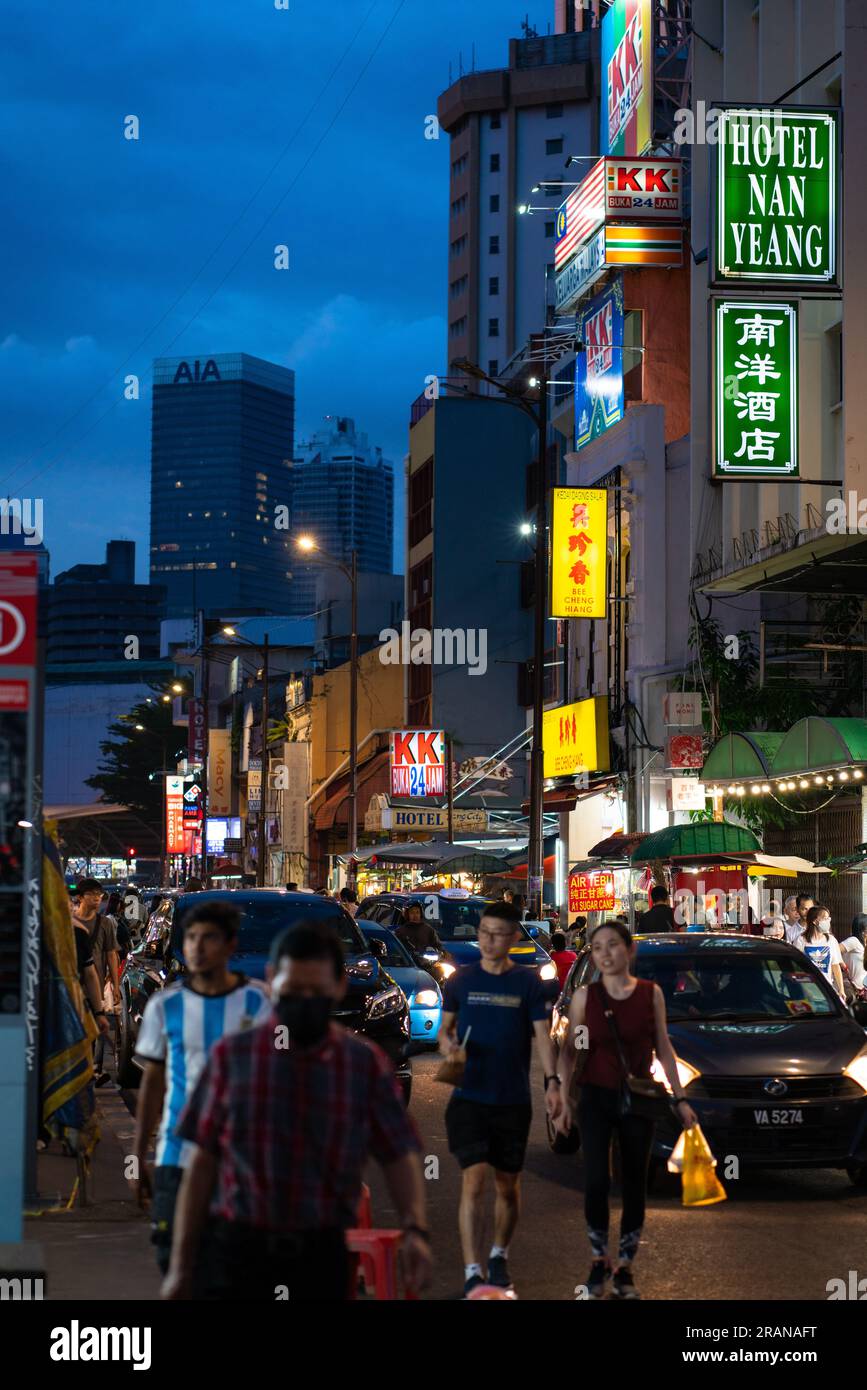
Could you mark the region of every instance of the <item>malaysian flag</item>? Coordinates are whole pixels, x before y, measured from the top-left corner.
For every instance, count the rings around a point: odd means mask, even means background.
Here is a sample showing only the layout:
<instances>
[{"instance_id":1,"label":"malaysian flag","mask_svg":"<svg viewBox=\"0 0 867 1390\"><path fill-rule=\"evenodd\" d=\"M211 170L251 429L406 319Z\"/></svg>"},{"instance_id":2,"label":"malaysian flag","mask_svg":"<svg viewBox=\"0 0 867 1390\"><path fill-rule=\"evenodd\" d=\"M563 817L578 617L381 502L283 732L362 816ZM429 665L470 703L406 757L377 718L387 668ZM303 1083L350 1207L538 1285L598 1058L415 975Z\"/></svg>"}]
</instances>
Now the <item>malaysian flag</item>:
<instances>
[{"instance_id":1,"label":"malaysian flag","mask_svg":"<svg viewBox=\"0 0 867 1390\"><path fill-rule=\"evenodd\" d=\"M586 239L604 221L605 185L604 181L605 161L600 159L558 210L556 225L556 239L554 259L555 271L561 271Z\"/></svg>"}]
</instances>

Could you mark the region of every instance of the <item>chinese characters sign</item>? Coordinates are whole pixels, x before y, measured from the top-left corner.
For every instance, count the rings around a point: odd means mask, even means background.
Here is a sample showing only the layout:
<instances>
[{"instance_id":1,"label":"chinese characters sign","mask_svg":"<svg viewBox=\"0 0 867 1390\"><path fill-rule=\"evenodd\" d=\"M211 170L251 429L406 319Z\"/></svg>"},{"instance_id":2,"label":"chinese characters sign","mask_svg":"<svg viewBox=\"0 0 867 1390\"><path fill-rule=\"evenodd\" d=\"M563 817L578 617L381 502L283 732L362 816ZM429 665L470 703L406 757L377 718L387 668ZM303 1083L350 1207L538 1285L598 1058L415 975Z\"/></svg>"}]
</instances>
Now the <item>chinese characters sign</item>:
<instances>
[{"instance_id":1,"label":"chinese characters sign","mask_svg":"<svg viewBox=\"0 0 867 1390\"><path fill-rule=\"evenodd\" d=\"M606 613L607 576L607 493L605 489L558 488L553 490L552 501L551 616L565 618L603 618Z\"/></svg>"},{"instance_id":2,"label":"chinese characters sign","mask_svg":"<svg viewBox=\"0 0 867 1390\"><path fill-rule=\"evenodd\" d=\"M576 776L579 772L607 771L609 766L608 710L606 698L599 696L547 710L543 713L543 774L545 778Z\"/></svg>"},{"instance_id":3,"label":"chinese characters sign","mask_svg":"<svg viewBox=\"0 0 867 1390\"><path fill-rule=\"evenodd\" d=\"M568 883L569 895L569 913L587 914L592 911L609 911L615 908L615 891L614 876L613 872L581 873L572 872L569 877Z\"/></svg>"},{"instance_id":4,"label":"chinese characters sign","mask_svg":"<svg viewBox=\"0 0 867 1390\"><path fill-rule=\"evenodd\" d=\"M751 281L824 287L834 284L837 278L838 137L836 112L775 108L768 110L729 108L719 113L716 188L715 272L716 282Z\"/></svg>"},{"instance_id":5,"label":"chinese characters sign","mask_svg":"<svg viewBox=\"0 0 867 1390\"><path fill-rule=\"evenodd\" d=\"M603 152L621 155L641 155L650 143L652 136L653 78L652 57L652 0L615 0L603 18L601 42L602 106L600 117L600 140Z\"/></svg>"},{"instance_id":6,"label":"chinese characters sign","mask_svg":"<svg viewBox=\"0 0 867 1390\"><path fill-rule=\"evenodd\" d=\"M666 759L665 764L668 769L689 769L702 768L704 761L702 733L685 733L670 735L666 741Z\"/></svg>"},{"instance_id":7,"label":"chinese characters sign","mask_svg":"<svg viewBox=\"0 0 867 1390\"><path fill-rule=\"evenodd\" d=\"M172 776L165 777L165 786L166 808L165 813L166 835L166 854L185 854L184 819L184 777Z\"/></svg>"},{"instance_id":8,"label":"chinese characters sign","mask_svg":"<svg viewBox=\"0 0 867 1390\"><path fill-rule=\"evenodd\" d=\"M798 312L795 303L781 302L716 301L714 309L714 473L716 477L778 474L793 477L798 476Z\"/></svg>"},{"instance_id":9,"label":"chinese characters sign","mask_svg":"<svg viewBox=\"0 0 867 1390\"><path fill-rule=\"evenodd\" d=\"M446 791L446 743L444 730L410 730L390 733L391 795L396 796L443 796Z\"/></svg>"},{"instance_id":10,"label":"chinese characters sign","mask_svg":"<svg viewBox=\"0 0 867 1390\"><path fill-rule=\"evenodd\" d=\"M584 344L584 351L576 353L575 404L575 446L578 450L623 418L624 410L623 365L623 291L621 277L617 276L609 287L586 304L576 313L576 337Z\"/></svg>"}]
</instances>

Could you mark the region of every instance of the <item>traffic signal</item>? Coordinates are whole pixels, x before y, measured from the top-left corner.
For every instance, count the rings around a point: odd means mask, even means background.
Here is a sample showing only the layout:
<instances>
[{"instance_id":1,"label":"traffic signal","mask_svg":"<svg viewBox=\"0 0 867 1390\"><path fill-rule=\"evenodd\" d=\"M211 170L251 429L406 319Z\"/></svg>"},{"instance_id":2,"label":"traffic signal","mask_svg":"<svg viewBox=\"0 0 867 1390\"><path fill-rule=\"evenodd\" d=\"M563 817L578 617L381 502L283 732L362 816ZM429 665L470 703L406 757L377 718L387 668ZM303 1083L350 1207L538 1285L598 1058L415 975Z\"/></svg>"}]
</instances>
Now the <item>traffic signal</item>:
<instances>
[{"instance_id":1,"label":"traffic signal","mask_svg":"<svg viewBox=\"0 0 867 1390\"><path fill-rule=\"evenodd\" d=\"M136 855L136 851L134 847L130 847L128 850L128 858L133 859Z\"/></svg>"}]
</instances>

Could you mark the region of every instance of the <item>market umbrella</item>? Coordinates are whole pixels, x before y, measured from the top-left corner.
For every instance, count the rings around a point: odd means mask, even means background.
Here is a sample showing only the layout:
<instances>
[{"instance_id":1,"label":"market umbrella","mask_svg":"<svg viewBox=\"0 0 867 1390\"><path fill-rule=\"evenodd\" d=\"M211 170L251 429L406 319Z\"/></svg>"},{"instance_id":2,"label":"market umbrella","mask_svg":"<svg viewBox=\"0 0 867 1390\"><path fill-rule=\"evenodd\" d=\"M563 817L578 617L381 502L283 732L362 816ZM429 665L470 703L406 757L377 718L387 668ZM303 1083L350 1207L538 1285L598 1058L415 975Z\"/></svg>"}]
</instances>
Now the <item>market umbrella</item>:
<instances>
[{"instance_id":1,"label":"market umbrella","mask_svg":"<svg viewBox=\"0 0 867 1390\"><path fill-rule=\"evenodd\" d=\"M437 871L450 873L465 872L478 875L487 874L495 874L508 867L506 860L507 851L494 849L486 850L476 849L458 844L444 846L445 851L437 862Z\"/></svg>"}]
</instances>

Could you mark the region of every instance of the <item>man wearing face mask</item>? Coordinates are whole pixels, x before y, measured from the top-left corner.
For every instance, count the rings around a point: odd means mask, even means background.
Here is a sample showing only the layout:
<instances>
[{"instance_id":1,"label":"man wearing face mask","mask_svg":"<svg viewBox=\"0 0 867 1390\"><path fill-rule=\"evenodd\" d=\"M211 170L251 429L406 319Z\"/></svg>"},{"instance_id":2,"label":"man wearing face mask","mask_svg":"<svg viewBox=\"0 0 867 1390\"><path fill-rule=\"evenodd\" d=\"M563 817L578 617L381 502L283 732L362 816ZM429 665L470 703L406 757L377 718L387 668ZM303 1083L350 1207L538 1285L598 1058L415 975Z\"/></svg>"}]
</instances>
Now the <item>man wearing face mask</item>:
<instances>
[{"instance_id":1,"label":"man wearing face mask","mask_svg":"<svg viewBox=\"0 0 867 1390\"><path fill-rule=\"evenodd\" d=\"M213 1049L204 1072L180 1120L178 1131L196 1150L179 1195L171 1262L162 1297L169 1299L189 1298L200 1233L208 1226L207 1298L248 1301L343 1301L349 1296L350 1272L344 1232L356 1223L363 1171L370 1154L381 1164L403 1233L400 1250L405 1286L414 1293L426 1286L431 1268L419 1137L406 1112L390 1061L374 1044L330 1021L330 1013L348 990L342 948L332 928L312 920L290 928L275 940L267 973L274 1007L270 1017L246 1034L223 1038Z\"/></svg>"}]
</instances>

